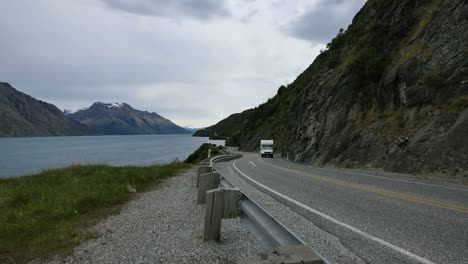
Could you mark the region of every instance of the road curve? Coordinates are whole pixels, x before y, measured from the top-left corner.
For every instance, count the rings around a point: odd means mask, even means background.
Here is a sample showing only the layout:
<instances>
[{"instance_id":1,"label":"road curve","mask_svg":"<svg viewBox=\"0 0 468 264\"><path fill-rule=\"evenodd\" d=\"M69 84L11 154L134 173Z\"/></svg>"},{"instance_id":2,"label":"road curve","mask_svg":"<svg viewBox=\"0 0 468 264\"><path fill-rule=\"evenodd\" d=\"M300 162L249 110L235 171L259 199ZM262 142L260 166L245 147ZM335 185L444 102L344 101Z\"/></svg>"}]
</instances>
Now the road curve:
<instances>
[{"instance_id":1,"label":"road curve","mask_svg":"<svg viewBox=\"0 0 468 264\"><path fill-rule=\"evenodd\" d=\"M243 158L219 166L232 166L233 170L228 170L238 177L248 179L249 183L280 201L323 230L339 238L342 243L366 262L373 263L468 263L468 188L464 186L448 186L429 183L416 179L387 178L383 176L363 174L348 171L304 166L279 159L261 159L257 155L246 153Z\"/></svg>"}]
</instances>

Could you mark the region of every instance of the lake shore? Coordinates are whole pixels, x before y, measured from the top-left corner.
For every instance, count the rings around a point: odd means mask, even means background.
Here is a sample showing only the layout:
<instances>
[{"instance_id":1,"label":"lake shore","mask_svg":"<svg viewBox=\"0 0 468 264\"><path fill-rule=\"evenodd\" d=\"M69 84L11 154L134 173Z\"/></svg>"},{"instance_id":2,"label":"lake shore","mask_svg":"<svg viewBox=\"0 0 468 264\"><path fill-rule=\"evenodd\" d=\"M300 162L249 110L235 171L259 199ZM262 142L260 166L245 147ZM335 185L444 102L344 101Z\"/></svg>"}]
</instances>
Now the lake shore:
<instances>
[{"instance_id":1,"label":"lake shore","mask_svg":"<svg viewBox=\"0 0 468 264\"><path fill-rule=\"evenodd\" d=\"M179 174L192 166L185 163L169 163L171 164L140 167L131 166L121 167L115 167L104 165L71 166L63 169L48 170L38 174L4 179L0 179L0 244L0 262L24 263L36 259L48 258L52 254L70 252L73 247L81 242L97 236L88 228L109 215L119 213L123 204L137 197L138 193L152 190L166 179Z\"/></svg>"},{"instance_id":2,"label":"lake shore","mask_svg":"<svg viewBox=\"0 0 468 264\"><path fill-rule=\"evenodd\" d=\"M224 141L214 141L207 138L192 137L191 135L122 135L120 136L49 137L33 138L0 138L0 178L5 178L33 174L49 169L57 169L78 164L84 165L101 164L108 164L114 166L146 166L169 163L178 160L184 160L204 143L213 143L219 145L224 145Z\"/></svg>"}]
</instances>

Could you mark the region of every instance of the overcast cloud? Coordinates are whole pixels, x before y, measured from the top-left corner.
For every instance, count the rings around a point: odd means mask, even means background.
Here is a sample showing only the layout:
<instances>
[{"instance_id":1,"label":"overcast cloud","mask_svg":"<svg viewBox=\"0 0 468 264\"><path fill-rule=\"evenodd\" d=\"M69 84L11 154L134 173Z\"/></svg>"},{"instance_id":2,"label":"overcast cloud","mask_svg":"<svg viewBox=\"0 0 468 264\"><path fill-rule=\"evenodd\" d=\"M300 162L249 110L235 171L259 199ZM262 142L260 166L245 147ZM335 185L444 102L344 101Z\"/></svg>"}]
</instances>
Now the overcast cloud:
<instances>
[{"instance_id":1,"label":"overcast cloud","mask_svg":"<svg viewBox=\"0 0 468 264\"><path fill-rule=\"evenodd\" d=\"M327 43L336 36L340 28L346 29L359 9L363 6L365 0L325 0L317 2L290 24L285 27L285 31L292 36L313 42L314 43Z\"/></svg>"},{"instance_id":2,"label":"overcast cloud","mask_svg":"<svg viewBox=\"0 0 468 264\"><path fill-rule=\"evenodd\" d=\"M138 109L156 112L180 124L198 127L211 125L231 114L256 106L275 94L279 86L293 81L313 60L320 50L338 31L340 27L346 28L354 15L363 4L365 0L264 0L183 0L177 1L147 0L16 0L1 2L0 31L2 38L0 42L0 81L8 82L21 91L62 108L74 110L88 106L96 101L113 102L126 102Z\"/></svg>"},{"instance_id":3,"label":"overcast cloud","mask_svg":"<svg viewBox=\"0 0 468 264\"><path fill-rule=\"evenodd\" d=\"M180 0L176 1L160 0L101 0L104 2L110 7L138 15L159 16L173 18L193 17L199 19L208 19L217 16L227 16L229 13L225 6L225 1L219 0Z\"/></svg>"}]
</instances>

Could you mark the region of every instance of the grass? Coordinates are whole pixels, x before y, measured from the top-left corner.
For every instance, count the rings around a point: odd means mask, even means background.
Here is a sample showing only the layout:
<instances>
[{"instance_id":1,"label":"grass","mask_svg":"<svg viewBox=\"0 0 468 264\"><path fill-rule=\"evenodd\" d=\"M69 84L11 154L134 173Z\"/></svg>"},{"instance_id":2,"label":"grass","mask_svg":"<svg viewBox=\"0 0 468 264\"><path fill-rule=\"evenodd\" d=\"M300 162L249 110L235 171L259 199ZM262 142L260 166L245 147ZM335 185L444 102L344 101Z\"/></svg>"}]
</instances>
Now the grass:
<instances>
[{"instance_id":1,"label":"grass","mask_svg":"<svg viewBox=\"0 0 468 264\"><path fill-rule=\"evenodd\" d=\"M66 252L78 243L96 235L85 229L106 215L118 212L123 204L135 196L133 189L139 192L146 191L159 184L162 180L175 175L182 170L188 169L190 165L183 163L171 163L173 164L143 167L113 167L105 165L73 166L62 169L50 170L37 174L0 180L0 260L8 258L13 260L17 263L23 263L33 259L46 257L52 254Z\"/></svg>"},{"instance_id":2,"label":"grass","mask_svg":"<svg viewBox=\"0 0 468 264\"><path fill-rule=\"evenodd\" d=\"M384 113L380 119L385 122L380 124L377 131L381 142L385 144L389 144L399 136L403 135L404 126L405 126L403 118L404 118L404 114L402 110L395 110L388 112Z\"/></svg>"},{"instance_id":3,"label":"grass","mask_svg":"<svg viewBox=\"0 0 468 264\"><path fill-rule=\"evenodd\" d=\"M402 48L397 51L393 56L393 60L398 62L401 64L405 63L411 60L416 58L421 55L427 57L431 56L430 51L426 45L425 45L421 39L418 39L414 41L414 42L407 45L403 45Z\"/></svg>"},{"instance_id":4,"label":"grass","mask_svg":"<svg viewBox=\"0 0 468 264\"><path fill-rule=\"evenodd\" d=\"M418 85L426 85L429 87L440 90L444 88L444 80L448 79L444 76L444 75L442 70L438 69L431 72L427 73L419 80L417 81Z\"/></svg>"},{"instance_id":5,"label":"grass","mask_svg":"<svg viewBox=\"0 0 468 264\"><path fill-rule=\"evenodd\" d=\"M442 0L432 0L431 4L424 15L421 19L419 23L414 30L413 35L413 36L418 38L422 36L423 33L425 33L428 27L435 17L439 11L444 1Z\"/></svg>"},{"instance_id":6,"label":"grass","mask_svg":"<svg viewBox=\"0 0 468 264\"><path fill-rule=\"evenodd\" d=\"M464 95L466 96L461 96L455 99L449 104L443 107L442 110L446 112L458 113L462 111L467 108L468 108L468 95Z\"/></svg>"},{"instance_id":7,"label":"grass","mask_svg":"<svg viewBox=\"0 0 468 264\"><path fill-rule=\"evenodd\" d=\"M429 6L424 14L416 25L412 29L407 38L403 40L402 48L399 50L393 56L394 61L401 63L405 63L410 60L422 55L423 56L428 57L432 56L428 48L421 38L426 31L436 15L439 12L444 1L442 0L432 0L432 2Z\"/></svg>"}]
</instances>

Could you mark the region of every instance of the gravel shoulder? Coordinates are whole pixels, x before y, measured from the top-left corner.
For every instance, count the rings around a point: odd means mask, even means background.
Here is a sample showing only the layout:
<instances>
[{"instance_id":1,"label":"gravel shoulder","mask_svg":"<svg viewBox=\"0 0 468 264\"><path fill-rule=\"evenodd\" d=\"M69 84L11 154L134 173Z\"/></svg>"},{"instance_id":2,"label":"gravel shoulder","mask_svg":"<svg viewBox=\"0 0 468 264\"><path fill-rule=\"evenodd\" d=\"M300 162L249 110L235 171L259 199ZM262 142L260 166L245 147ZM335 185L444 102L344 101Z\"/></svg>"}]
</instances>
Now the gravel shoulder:
<instances>
[{"instance_id":1,"label":"gravel shoulder","mask_svg":"<svg viewBox=\"0 0 468 264\"><path fill-rule=\"evenodd\" d=\"M203 263L234 263L238 260L261 252L260 246L239 219L223 219L222 227L221 242L203 242L203 230L205 205L196 205L196 169L194 168L176 177L170 178L155 190L141 194L123 208L120 214L109 217L92 228L98 235L98 238L83 243L75 248L73 255L66 257L57 257L49 263Z\"/></svg>"}]
</instances>

